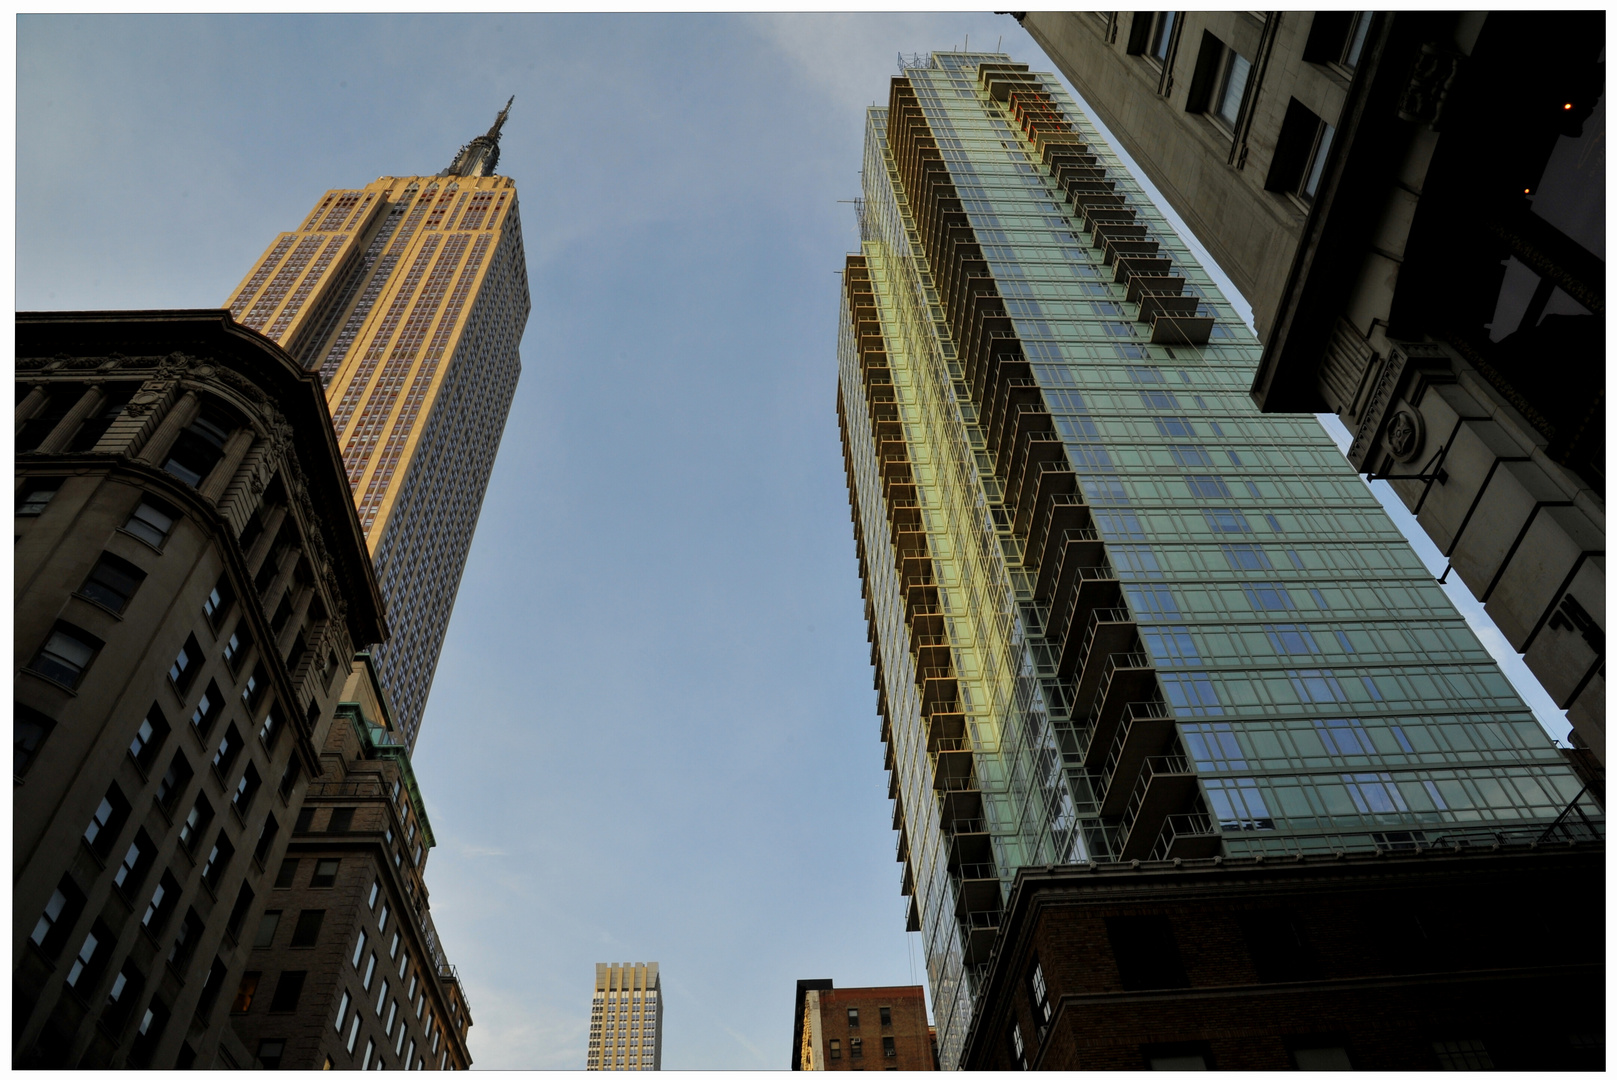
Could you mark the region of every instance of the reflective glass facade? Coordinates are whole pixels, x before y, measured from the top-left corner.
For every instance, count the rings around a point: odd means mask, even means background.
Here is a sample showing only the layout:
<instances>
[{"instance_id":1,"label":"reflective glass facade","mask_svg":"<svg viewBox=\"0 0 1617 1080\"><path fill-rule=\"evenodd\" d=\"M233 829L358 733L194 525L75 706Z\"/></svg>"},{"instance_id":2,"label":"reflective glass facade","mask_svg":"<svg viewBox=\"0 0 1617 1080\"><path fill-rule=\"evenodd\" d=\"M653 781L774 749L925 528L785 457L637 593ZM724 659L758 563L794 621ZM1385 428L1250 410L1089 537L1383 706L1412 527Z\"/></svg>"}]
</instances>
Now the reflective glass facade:
<instances>
[{"instance_id":1,"label":"reflective glass facade","mask_svg":"<svg viewBox=\"0 0 1617 1080\"><path fill-rule=\"evenodd\" d=\"M887 106L868 111L860 251L846 265L839 340L839 408L910 928L923 934L943 1067L955 1066L1004 901L1019 866L1093 860L1160 859L1414 847L1545 828L1581 789L1562 756L1315 419L1260 414L1248 395L1258 343L1058 83L1000 55L938 53L903 69Z\"/></svg>"}]
</instances>

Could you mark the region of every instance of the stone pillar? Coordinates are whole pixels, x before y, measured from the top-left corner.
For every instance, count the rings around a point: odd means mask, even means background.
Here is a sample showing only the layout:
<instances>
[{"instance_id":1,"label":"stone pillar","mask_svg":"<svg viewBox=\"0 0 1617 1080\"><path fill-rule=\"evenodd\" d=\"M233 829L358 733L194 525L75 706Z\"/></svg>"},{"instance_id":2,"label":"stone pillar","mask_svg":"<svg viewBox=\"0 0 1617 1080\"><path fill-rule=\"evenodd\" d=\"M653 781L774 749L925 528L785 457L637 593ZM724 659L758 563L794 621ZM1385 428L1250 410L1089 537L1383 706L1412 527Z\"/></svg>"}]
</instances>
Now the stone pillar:
<instances>
[{"instance_id":1,"label":"stone pillar","mask_svg":"<svg viewBox=\"0 0 1617 1080\"><path fill-rule=\"evenodd\" d=\"M159 467L181 431L196 417L200 410L200 402L195 392L188 389L170 409L137 457L139 461Z\"/></svg>"},{"instance_id":2,"label":"stone pillar","mask_svg":"<svg viewBox=\"0 0 1617 1080\"><path fill-rule=\"evenodd\" d=\"M42 406L48 397L45 385L36 383L25 398L17 404L15 412L15 424L19 427L31 419Z\"/></svg>"},{"instance_id":3,"label":"stone pillar","mask_svg":"<svg viewBox=\"0 0 1617 1080\"><path fill-rule=\"evenodd\" d=\"M86 389L80 398L36 449L37 453L52 454L61 452L68 444L81 425L92 415L105 399L105 395L100 386L92 385Z\"/></svg>"},{"instance_id":4,"label":"stone pillar","mask_svg":"<svg viewBox=\"0 0 1617 1080\"><path fill-rule=\"evenodd\" d=\"M252 445L255 436L251 426L243 426L232 433L225 445L222 457L200 486L199 493L207 500L217 502L230 486L242 462Z\"/></svg>"},{"instance_id":5,"label":"stone pillar","mask_svg":"<svg viewBox=\"0 0 1617 1080\"><path fill-rule=\"evenodd\" d=\"M276 505L268 514L264 523L264 529L246 556L249 573L256 575L274 540L278 534L280 526L286 515L286 506Z\"/></svg>"},{"instance_id":6,"label":"stone pillar","mask_svg":"<svg viewBox=\"0 0 1617 1080\"><path fill-rule=\"evenodd\" d=\"M276 647L284 656L299 631L302 627L313 598L317 590L312 586L303 588L294 601L292 612L287 624L283 629L276 642Z\"/></svg>"}]
</instances>

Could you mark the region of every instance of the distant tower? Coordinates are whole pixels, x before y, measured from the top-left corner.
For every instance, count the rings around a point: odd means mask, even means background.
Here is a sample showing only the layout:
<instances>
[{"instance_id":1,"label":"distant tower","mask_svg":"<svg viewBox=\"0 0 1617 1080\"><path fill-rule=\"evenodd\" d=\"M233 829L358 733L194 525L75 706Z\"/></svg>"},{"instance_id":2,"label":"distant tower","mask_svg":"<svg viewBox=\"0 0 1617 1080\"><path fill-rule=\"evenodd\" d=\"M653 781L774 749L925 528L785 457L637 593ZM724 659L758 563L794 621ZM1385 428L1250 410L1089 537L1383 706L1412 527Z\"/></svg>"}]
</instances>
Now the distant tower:
<instances>
[{"instance_id":1,"label":"distant tower","mask_svg":"<svg viewBox=\"0 0 1617 1080\"><path fill-rule=\"evenodd\" d=\"M592 1010L587 1069L592 1070L661 1070L662 1005L658 963L647 964L597 964Z\"/></svg>"},{"instance_id":2,"label":"distant tower","mask_svg":"<svg viewBox=\"0 0 1617 1080\"><path fill-rule=\"evenodd\" d=\"M409 744L413 748L484 493L520 372L518 346L531 307L514 181L493 174L509 102L488 132L465 144L449 168L434 176L383 177L362 190L328 190L297 231L280 234L228 301L234 319L276 341L304 366L320 372L349 479L385 601L393 638L375 651L377 669Z\"/></svg>"}]
</instances>

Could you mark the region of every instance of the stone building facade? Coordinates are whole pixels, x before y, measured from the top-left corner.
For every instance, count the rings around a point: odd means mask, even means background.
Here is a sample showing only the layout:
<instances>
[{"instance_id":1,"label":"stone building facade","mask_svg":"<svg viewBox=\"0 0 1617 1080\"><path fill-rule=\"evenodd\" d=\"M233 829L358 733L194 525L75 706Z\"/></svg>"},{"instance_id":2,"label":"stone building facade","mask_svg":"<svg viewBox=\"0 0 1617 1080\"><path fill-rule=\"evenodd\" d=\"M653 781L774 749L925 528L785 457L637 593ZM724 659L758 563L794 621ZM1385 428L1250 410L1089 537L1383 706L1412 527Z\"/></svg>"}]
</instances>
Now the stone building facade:
<instances>
[{"instance_id":1,"label":"stone building facade","mask_svg":"<svg viewBox=\"0 0 1617 1080\"><path fill-rule=\"evenodd\" d=\"M1263 350L1251 394L1265 412L1335 412L1353 436L1348 456L1359 471L1389 482L1571 721L1574 741L1604 759L1604 12L1028 12L1017 16L1251 302Z\"/></svg>"},{"instance_id":2,"label":"stone building facade","mask_svg":"<svg viewBox=\"0 0 1617 1080\"><path fill-rule=\"evenodd\" d=\"M14 605L13 1064L19 1067L246 1067L251 1057L224 1020L261 915L331 723L355 647L386 639L382 604L316 375L220 310L21 314L17 322L17 484Z\"/></svg>"},{"instance_id":3,"label":"stone building facade","mask_svg":"<svg viewBox=\"0 0 1617 1080\"><path fill-rule=\"evenodd\" d=\"M434 838L404 743L376 677L369 653L355 660L321 752L323 770L309 786L253 936L251 954L232 1003L231 1022L240 1039L268 1067L299 1069L465 1069L472 1063L465 1041L472 1022L457 973L439 946L422 875Z\"/></svg>"},{"instance_id":4,"label":"stone building facade","mask_svg":"<svg viewBox=\"0 0 1617 1080\"><path fill-rule=\"evenodd\" d=\"M1020 873L962 1061L963 1069L1060 1070L1143 1069L1597 1070L1604 1068L1603 843L1578 829L1552 831L1536 843L1461 844L1367 855L1189 860L1157 864L1028 868Z\"/></svg>"},{"instance_id":5,"label":"stone building facade","mask_svg":"<svg viewBox=\"0 0 1617 1080\"><path fill-rule=\"evenodd\" d=\"M924 988L917 986L834 988L830 980L799 980L794 1015L792 1070L797 1071L931 1071L937 1069L935 1039L928 1023Z\"/></svg>"}]
</instances>

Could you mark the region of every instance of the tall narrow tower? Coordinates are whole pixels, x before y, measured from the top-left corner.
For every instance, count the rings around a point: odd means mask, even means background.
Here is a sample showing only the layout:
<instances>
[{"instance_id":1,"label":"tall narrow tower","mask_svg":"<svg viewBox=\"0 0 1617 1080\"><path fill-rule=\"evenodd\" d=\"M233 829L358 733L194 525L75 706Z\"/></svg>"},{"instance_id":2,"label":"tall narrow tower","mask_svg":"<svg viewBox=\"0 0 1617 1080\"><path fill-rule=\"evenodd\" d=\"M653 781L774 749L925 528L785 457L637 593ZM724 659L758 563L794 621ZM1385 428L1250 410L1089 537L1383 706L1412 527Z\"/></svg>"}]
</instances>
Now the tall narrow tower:
<instances>
[{"instance_id":1,"label":"tall narrow tower","mask_svg":"<svg viewBox=\"0 0 1617 1080\"><path fill-rule=\"evenodd\" d=\"M1537 837L1583 794L1573 771L1314 418L1260 415L1247 393L1259 347L1212 281L1055 80L997 54L939 53L904 64L886 107L867 112L860 253L846 260L839 343L839 411L871 641L910 930L922 931L943 1067L956 1068L1013 879L1023 866L1387 850Z\"/></svg>"},{"instance_id":2,"label":"tall narrow tower","mask_svg":"<svg viewBox=\"0 0 1617 1080\"><path fill-rule=\"evenodd\" d=\"M361 190L328 190L297 230L279 235L231 296L229 308L235 320L268 336L321 376L356 503L387 607L393 638L375 652L378 672L411 747L417 734L483 497L520 372L518 347L531 306L514 181L493 174L509 102L489 131L468 143L438 176L383 177Z\"/></svg>"}]
</instances>

